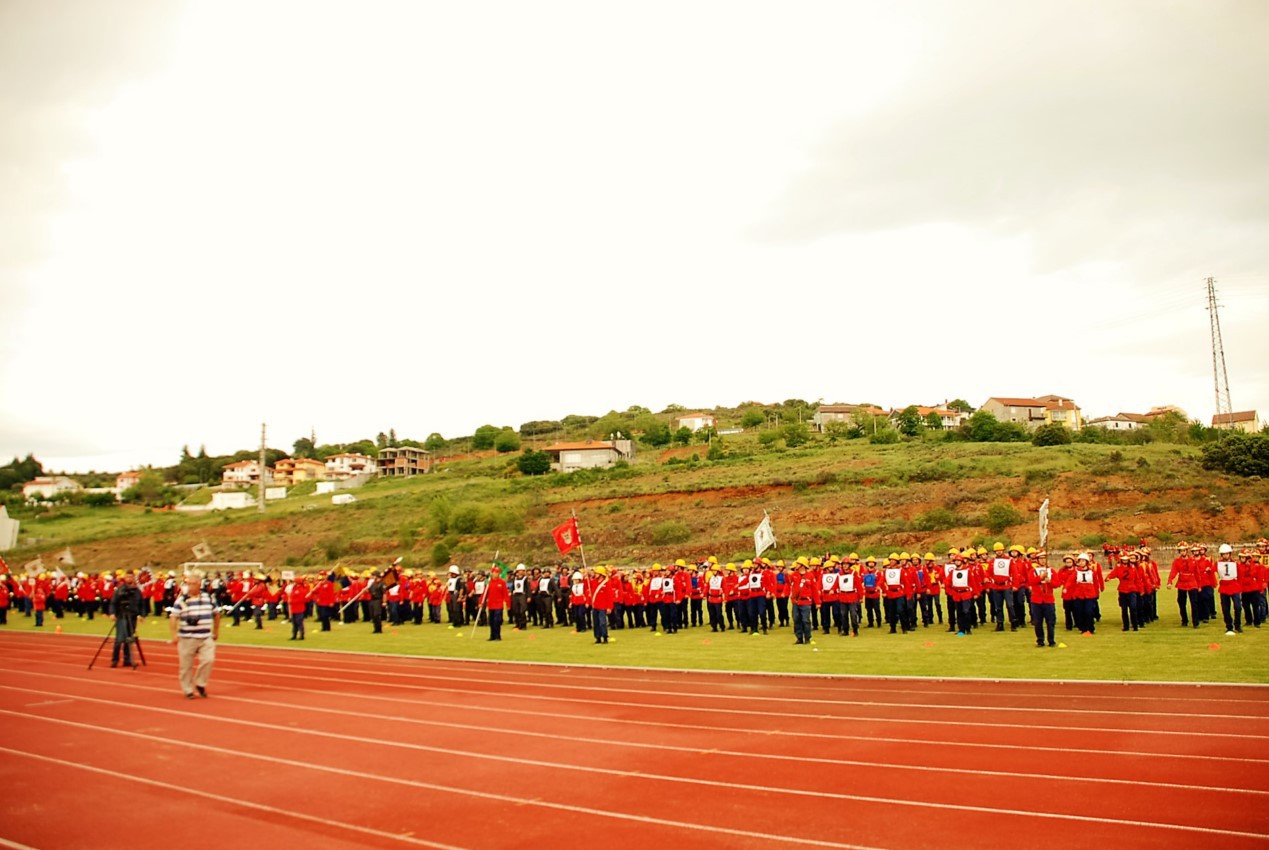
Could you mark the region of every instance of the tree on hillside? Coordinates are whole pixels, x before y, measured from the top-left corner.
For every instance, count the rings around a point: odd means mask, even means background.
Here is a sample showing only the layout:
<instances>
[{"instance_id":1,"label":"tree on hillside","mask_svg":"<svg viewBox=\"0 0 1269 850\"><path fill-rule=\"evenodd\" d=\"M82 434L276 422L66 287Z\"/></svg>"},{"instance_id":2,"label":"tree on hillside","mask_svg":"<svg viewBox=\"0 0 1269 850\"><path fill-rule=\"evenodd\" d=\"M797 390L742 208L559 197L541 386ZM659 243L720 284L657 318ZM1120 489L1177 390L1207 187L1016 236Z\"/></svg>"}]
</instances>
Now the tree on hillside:
<instances>
[{"instance_id":1,"label":"tree on hillside","mask_svg":"<svg viewBox=\"0 0 1269 850\"><path fill-rule=\"evenodd\" d=\"M423 446L430 452L435 453L440 451L446 447L447 442L443 436L436 432L432 432L426 439Z\"/></svg>"},{"instance_id":2,"label":"tree on hillside","mask_svg":"<svg viewBox=\"0 0 1269 850\"><path fill-rule=\"evenodd\" d=\"M686 426L682 426L673 433L673 439L675 443L681 446L686 446L692 441L692 430Z\"/></svg>"},{"instance_id":3,"label":"tree on hillside","mask_svg":"<svg viewBox=\"0 0 1269 850\"><path fill-rule=\"evenodd\" d=\"M519 450L521 447L521 440L518 434L508 426L499 431L494 440L494 447L497 452L503 454Z\"/></svg>"},{"instance_id":4,"label":"tree on hillside","mask_svg":"<svg viewBox=\"0 0 1269 850\"><path fill-rule=\"evenodd\" d=\"M1072 434L1065 426L1059 423L1050 423L1038 427L1032 436L1033 445L1040 446L1069 445L1072 441Z\"/></svg>"},{"instance_id":5,"label":"tree on hillside","mask_svg":"<svg viewBox=\"0 0 1269 850\"><path fill-rule=\"evenodd\" d=\"M810 434L809 427L803 422L792 422L782 426L781 433L785 441L786 446L793 448L799 447L810 440Z\"/></svg>"},{"instance_id":6,"label":"tree on hillside","mask_svg":"<svg viewBox=\"0 0 1269 850\"><path fill-rule=\"evenodd\" d=\"M1263 433L1255 434L1227 433L1220 439L1202 446L1202 465L1205 469L1222 471L1243 476L1269 476L1269 436Z\"/></svg>"},{"instance_id":7,"label":"tree on hillside","mask_svg":"<svg viewBox=\"0 0 1269 850\"><path fill-rule=\"evenodd\" d=\"M522 424L519 429L519 433L524 437L538 436L552 433L561 429L562 425L561 422L552 420L534 420Z\"/></svg>"},{"instance_id":8,"label":"tree on hillside","mask_svg":"<svg viewBox=\"0 0 1269 850\"><path fill-rule=\"evenodd\" d=\"M938 431L943 430L944 427L942 418L935 411L930 411L924 418L924 424L927 429Z\"/></svg>"},{"instance_id":9,"label":"tree on hillside","mask_svg":"<svg viewBox=\"0 0 1269 850\"><path fill-rule=\"evenodd\" d=\"M517 467L522 474L531 476L542 475L550 471L551 456L547 452L529 449L524 451L517 460Z\"/></svg>"},{"instance_id":10,"label":"tree on hillside","mask_svg":"<svg viewBox=\"0 0 1269 850\"><path fill-rule=\"evenodd\" d=\"M970 414L974 412L975 408L963 399L957 398L948 403L946 407L948 410Z\"/></svg>"},{"instance_id":11,"label":"tree on hillside","mask_svg":"<svg viewBox=\"0 0 1269 850\"><path fill-rule=\"evenodd\" d=\"M960 431L967 440L974 442L990 442L995 440L997 431L1000 423L995 415L987 411L977 411L961 426Z\"/></svg>"},{"instance_id":12,"label":"tree on hillside","mask_svg":"<svg viewBox=\"0 0 1269 850\"><path fill-rule=\"evenodd\" d=\"M765 412L760 409L752 407L745 409L741 417L740 423L741 427L746 429L756 427L763 424L766 420Z\"/></svg>"},{"instance_id":13,"label":"tree on hillside","mask_svg":"<svg viewBox=\"0 0 1269 850\"><path fill-rule=\"evenodd\" d=\"M301 437L293 442L293 451L292 456L298 458L317 458L317 449L310 437Z\"/></svg>"},{"instance_id":14,"label":"tree on hillside","mask_svg":"<svg viewBox=\"0 0 1269 850\"><path fill-rule=\"evenodd\" d=\"M656 419L649 428L644 431L640 438L642 442L650 446L657 447L661 447L670 444L672 437L668 423Z\"/></svg>"},{"instance_id":15,"label":"tree on hillside","mask_svg":"<svg viewBox=\"0 0 1269 850\"><path fill-rule=\"evenodd\" d=\"M915 405L910 405L902 410L895 418L895 426L898 431L905 436L910 437L915 437L920 431L923 421Z\"/></svg>"},{"instance_id":16,"label":"tree on hillside","mask_svg":"<svg viewBox=\"0 0 1269 850\"><path fill-rule=\"evenodd\" d=\"M472 449L476 451L488 450L494 448L495 441L499 432L498 428L488 423L477 428L474 433L472 439Z\"/></svg>"}]
</instances>

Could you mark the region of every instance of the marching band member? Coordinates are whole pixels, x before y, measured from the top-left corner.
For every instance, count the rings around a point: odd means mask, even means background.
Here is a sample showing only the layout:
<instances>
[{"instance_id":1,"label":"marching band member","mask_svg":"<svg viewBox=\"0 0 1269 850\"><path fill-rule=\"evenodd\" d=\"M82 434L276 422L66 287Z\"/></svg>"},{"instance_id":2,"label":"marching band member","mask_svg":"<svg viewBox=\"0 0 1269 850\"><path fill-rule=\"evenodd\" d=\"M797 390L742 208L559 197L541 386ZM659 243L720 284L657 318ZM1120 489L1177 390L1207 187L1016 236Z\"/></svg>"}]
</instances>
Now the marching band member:
<instances>
[{"instance_id":1,"label":"marching band member","mask_svg":"<svg viewBox=\"0 0 1269 850\"><path fill-rule=\"evenodd\" d=\"M1028 568L1027 584L1030 590L1031 618L1035 633L1037 647L1043 648L1046 644L1046 629L1047 631L1047 647L1056 647L1055 637L1056 615L1054 591L1057 585L1057 581L1048 566L1044 552L1036 552L1037 561Z\"/></svg>"},{"instance_id":2,"label":"marching band member","mask_svg":"<svg viewBox=\"0 0 1269 850\"><path fill-rule=\"evenodd\" d=\"M1218 578L1221 610L1227 630L1225 635L1232 635L1242 632L1241 618L1242 614L1242 580L1239 563L1234 560L1232 545L1225 543L1218 548L1219 558L1215 566Z\"/></svg>"},{"instance_id":3,"label":"marching band member","mask_svg":"<svg viewBox=\"0 0 1269 850\"><path fill-rule=\"evenodd\" d=\"M800 557L795 563L790 592L790 597L793 608L792 614L793 626L796 638L795 645L811 644L812 630L811 611L819 602L819 584L805 573L806 565Z\"/></svg>"},{"instance_id":4,"label":"marching band member","mask_svg":"<svg viewBox=\"0 0 1269 850\"><path fill-rule=\"evenodd\" d=\"M1167 579L1167 586L1170 590L1175 585L1177 592L1177 603L1183 628L1192 623L1192 627L1197 629L1202 619L1201 612L1201 602L1196 564L1190 557L1188 544L1183 540L1177 547L1177 557L1173 560Z\"/></svg>"}]
</instances>

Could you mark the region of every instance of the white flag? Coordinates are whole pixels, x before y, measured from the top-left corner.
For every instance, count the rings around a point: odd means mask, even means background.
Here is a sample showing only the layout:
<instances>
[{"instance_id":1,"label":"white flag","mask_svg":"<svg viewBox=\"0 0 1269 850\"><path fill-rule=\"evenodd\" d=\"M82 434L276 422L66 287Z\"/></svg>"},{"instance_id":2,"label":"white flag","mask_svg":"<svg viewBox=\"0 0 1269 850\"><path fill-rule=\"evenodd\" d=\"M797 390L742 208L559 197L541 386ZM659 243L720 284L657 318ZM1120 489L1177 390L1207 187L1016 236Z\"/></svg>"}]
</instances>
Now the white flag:
<instances>
[{"instance_id":1,"label":"white flag","mask_svg":"<svg viewBox=\"0 0 1269 850\"><path fill-rule=\"evenodd\" d=\"M1048 529L1049 499L1046 497L1039 510L1039 533L1040 549L1046 548Z\"/></svg>"},{"instance_id":2,"label":"white flag","mask_svg":"<svg viewBox=\"0 0 1269 850\"><path fill-rule=\"evenodd\" d=\"M24 564L24 572L29 576L35 576L45 571L45 567L41 558L37 557L37 558Z\"/></svg>"},{"instance_id":3,"label":"white flag","mask_svg":"<svg viewBox=\"0 0 1269 850\"><path fill-rule=\"evenodd\" d=\"M203 559L212 557L212 552L209 546L205 542L201 542L193 547L192 546L192 551L197 561Z\"/></svg>"},{"instance_id":4,"label":"white flag","mask_svg":"<svg viewBox=\"0 0 1269 850\"><path fill-rule=\"evenodd\" d=\"M60 563L70 566L75 566L75 560L69 547L68 547L58 554L57 559Z\"/></svg>"},{"instance_id":5,"label":"white flag","mask_svg":"<svg viewBox=\"0 0 1269 850\"><path fill-rule=\"evenodd\" d=\"M776 539L769 516L764 510L764 518L754 532L755 557L759 557L767 549L775 545Z\"/></svg>"}]
</instances>

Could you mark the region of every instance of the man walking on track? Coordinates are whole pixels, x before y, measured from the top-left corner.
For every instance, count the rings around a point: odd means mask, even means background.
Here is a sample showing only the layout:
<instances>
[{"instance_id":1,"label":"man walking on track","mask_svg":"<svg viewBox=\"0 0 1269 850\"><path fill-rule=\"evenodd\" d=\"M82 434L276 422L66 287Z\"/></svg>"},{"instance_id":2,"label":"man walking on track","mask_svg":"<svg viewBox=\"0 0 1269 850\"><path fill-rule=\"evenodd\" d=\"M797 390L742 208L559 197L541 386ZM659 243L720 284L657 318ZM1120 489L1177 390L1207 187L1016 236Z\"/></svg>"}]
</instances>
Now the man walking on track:
<instances>
[{"instance_id":1,"label":"man walking on track","mask_svg":"<svg viewBox=\"0 0 1269 850\"><path fill-rule=\"evenodd\" d=\"M207 697L206 687L212 669L220 625L220 613L209 595L203 592L203 572L196 571L185 575L185 592L170 609L169 614L171 641L177 644L179 664L179 679L181 688L187 699L193 699L196 690L200 697Z\"/></svg>"}]
</instances>

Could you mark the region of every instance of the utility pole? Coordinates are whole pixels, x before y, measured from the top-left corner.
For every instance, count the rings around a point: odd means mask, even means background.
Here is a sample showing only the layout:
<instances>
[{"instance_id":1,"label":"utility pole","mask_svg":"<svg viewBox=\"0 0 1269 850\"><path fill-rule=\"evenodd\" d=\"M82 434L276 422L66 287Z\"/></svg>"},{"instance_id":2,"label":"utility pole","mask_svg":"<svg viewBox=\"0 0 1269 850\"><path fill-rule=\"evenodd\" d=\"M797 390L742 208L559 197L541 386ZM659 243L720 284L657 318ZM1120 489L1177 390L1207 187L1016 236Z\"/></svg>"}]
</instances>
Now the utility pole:
<instances>
[{"instance_id":1,"label":"utility pole","mask_svg":"<svg viewBox=\"0 0 1269 850\"><path fill-rule=\"evenodd\" d=\"M1220 421L1223 414L1228 425L1228 416L1233 413L1219 320L1214 278L1209 276L1206 280L1207 302L1207 309L1209 313L1216 405L1214 423Z\"/></svg>"},{"instance_id":2,"label":"utility pole","mask_svg":"<svg viewBox=\"0 0 1269 850\"><path fill-rule=\"evenodd\" d=\"M261 432L261 440L259 454L259 473L258 496L258 512L262 514L265 510L265 468L266 423L262 423Z\"/></svg>"}]
</instances>

